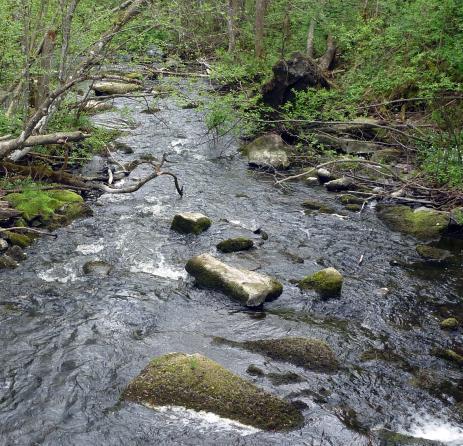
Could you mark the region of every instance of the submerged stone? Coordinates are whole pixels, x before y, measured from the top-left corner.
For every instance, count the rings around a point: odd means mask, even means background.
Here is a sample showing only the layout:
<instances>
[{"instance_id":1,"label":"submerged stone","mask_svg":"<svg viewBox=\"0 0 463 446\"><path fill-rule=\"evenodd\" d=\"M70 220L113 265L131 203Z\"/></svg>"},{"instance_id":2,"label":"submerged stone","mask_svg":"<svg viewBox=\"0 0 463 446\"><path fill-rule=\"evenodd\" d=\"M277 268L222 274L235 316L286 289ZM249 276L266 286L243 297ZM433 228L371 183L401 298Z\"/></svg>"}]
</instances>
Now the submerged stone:
<instances>
[{"instance_id":1,"label":"submerged stone","mask_svg":"<svg viewBox=\"0 0 463 446\"><path fill-rule=\"evenodd\" d=\"M380 446L444 446L444 443L432 440L426 440L422 438L414 437L391 431L384 429L376 432L376 434L380 441Z\"/></svg>"},{"instance_id":2,"label":"submerged stone","mask_svg":"<svg viewBox=\"0 0 463 446\"><path fill-rule=\"evenodd\" d=\"M293 384L299 383L304 381L304 379L299 375L293 372L288 372L284 373L268 373L266 376L271 382L273 385L277 386Z\"/></svg>"},{"instance_id":3,"label":"submerged stone","mask_svg":"<svg viewBox=\"0 0 463 446\"><path fill-rule=\"evenodd\" d=\"M305 200L302 204L303 207L310 211L317 211L321 213L323 213L330 214L335 213L335 209L329 206L322 202L315 200Z\"/></svg>"},{"instance_id":4,"label":"submerged stone","mask_svg":"<svg viewBox=\"0 0 463 446\"><path fill-rule=\"evenodd\" d=\"M17 267L18 267L18 263L12 258L9 256L5 254L0 256L0 270L3 269L13 269Z\"/></svg>"},{"instance_id":5,"label":"submerged stone","mask_svg":"<svg viewBox=\"0 0 463 446\"><path fill-rule=\"evenodd\" d=\"M88 275L94 275L100 277L104 277L109 275L112 269L112 266L106 262L97 260L99 261L90 261L84 264L83 268L83 272Z\"/></svg>"},{"instance_id":6,"label":"submerged stone","mask_svg":"<svg viewBox=\"0 0 463 446\"><path fill-rule=\"evenodd\" d=\"M426 245L421 244L416 246L416 250L419 255L424 259L428 261L439 262L443 262L453 256L449 251L442 249Z\"/></svg>"},{"instance_id":7,"label":"submerged stone","mask_svg":"<svg viewBox=\"0 0 463 446\"><path fill-rule=\"evenodd\" d=\"M463 356L455 351L451 349L446 349L438 348L433 351L434 355L438 357L454 363L460 366L463 366Z\"/></svg>"},{"instance_id":8,"label":"submerged stone","mask_svg":"<svg viewBox=\"0 0 463 446\"><path fill-rule=\"evenodd\" d=\"M427 208L419 208L415 210L403 205L395 206L380 206L378 216L393 230L402 232L420 239L434 239L439 237L447 228L451 219L447 213Z\"/></svg>"},{"instance_id":9,"label":"submerged stone","mask_svg":"<svg viewBox=\"0 0 463 446\"><path fill-rule=\"evenodd\" d=\"M360 212L362 209L362 205L356 204L347 204L349 205L345 205L345 209L352 212Z\"/></svg>"},{"instance_id":10,"label":"submerged stone","mask_svg":"<svg viewBox=\"0 0 463 446\"><path fill-rule=\"evenodd\" d=\"M225 240L221 242L217 245L217 249L223 253L227 253L243 251L253 248L254 243L251 239L243 237L234 238Z\"/></svg>"},{"instance_id":11,"label":"submerged stone","mask_svg":"<svg viewBox=\"0 0 463 446\"><path fill-rule=\"evenodd\" d=\"M21 247L20 247L16 245L12 246L7 250L6 255L18 262L23 261L27 259L27 255L26 254Z\"/></svg>"},{"instance_id":12,"label":"submerged stone","mask_svg":"<svg viewBox=\"0 0 463 446\"><path fill-rule=\"evenodd\" d=\"M152 407L171 405L185 407L189 409L206 411L262 429L272 431L282 431L298 428L303 422L303 417L299 410L291 404L259 388L253 384L232 373L217 363L199 354L188 355L183 353L171 353L152 360L149 364L129 385L122 394L123 399Z\"/></svg>"},{"instance_id":13,"label":"submerged stone","mask_svg":"<svg viewBox=\"0 0 463 446\"><path fill-rule=\"evenodd\" d=\"M280 136L276 134L267 134L258 138L244 147L243 152L248 158L249 165L265 168L284 169L288 168L290 164L287 147L286 145Z\"/></svg>"},{"instance_id":14,"label":"submerged stone","mask_svg":"<svg viewBox=\"0 0 463 446\"><path fill-rule=\"evenodd\" d=\"M459 322L456 318L452 317L451 317L441 321L440 326L442 329L447 330L456 330L459 326Z\"/></svg>"},{"instance_id":15,"label":"submerged stone","mask_svg":"<svg viewBox=\"0 0 463 446\"><path fill-rule=\"evenodd\" d=\"M190 259L186 266L186 271L195 278L197 284L203 287L218 290L248 306L252 307L261 305L268 299L275 298L281 295L283 288L281 284L273 278L265 275L250 271L233 267L221 262L209 254L203 254Z\"/></svg>"},{"instance_id":16,"label":"submerged stone","mask_svg":"<svg viewBox=\"0 0 463 446\"><path fill-rule=\"evenodd\" d=\"M362 204L366 201L365 200L361 198L351 194L344 194L339 197L339 198L342 204L347 205L353 204L360 205L364 205Z\"/></svg>"},{"instance_id":17,"label":"submerged stone","mask_svg":"<svg viewBox=\"0 0 463 446\"><path fill-rule=\"evenodd\" d=\"M193 213L187 212L186 213L176 214L174 218L171 225L171 229L181 233L188 234L192 233L197 235L205 231L210 227L212 223L210 219L204 215L200 213Z\"/></svg>"},{"instance_id":18,"label":"submerged stone","mask_svg":"<svg viewBox=\"0 0 463 446\"><path fill-rule=\"evenodd\" d=\"M299 287L302 289L313 289L319 293L323 297L332 297L339 296L341 293L343 282L343 277L339 271L334 268L330 267L306 277L299 282Z\"/></svg>"},{"instance_id":19,"label":"submerged stone","mask_svg":"<svg viewBox=\"0 0 463 446\"><path fill-rule=\"evenodd\" d=\"M320 183L318 178L310 176L305 179L305 182L307 186L318 186Z\"/></svg>"},{"instance_id":20,"label":"submerged stone","mask_svg":"<svg viewBox=\"0 0 463 446\"><path fill-rule=\"evenodd\" d=\"M296 337L285 337L287 338L238 342L228 341L232 345L244 348L251 351L263 354L275 360L287 362L306 369L324 372L332 372L338 369L339 364L334 352L326 342L316 339Z\"/></svg>"},{"instance_id":21,"label":"submerged stone","mask_svg":"<svg viewBox=\"0 0 463 446\"><path fill-rule=\"evenodd\" d=\"M349 178L345 177L340 178L335 180L329 181L325 184L326 189L331 192L336 192L349 190L354 188L355 186L354 182Z\"/></svg>"}]
</instances>

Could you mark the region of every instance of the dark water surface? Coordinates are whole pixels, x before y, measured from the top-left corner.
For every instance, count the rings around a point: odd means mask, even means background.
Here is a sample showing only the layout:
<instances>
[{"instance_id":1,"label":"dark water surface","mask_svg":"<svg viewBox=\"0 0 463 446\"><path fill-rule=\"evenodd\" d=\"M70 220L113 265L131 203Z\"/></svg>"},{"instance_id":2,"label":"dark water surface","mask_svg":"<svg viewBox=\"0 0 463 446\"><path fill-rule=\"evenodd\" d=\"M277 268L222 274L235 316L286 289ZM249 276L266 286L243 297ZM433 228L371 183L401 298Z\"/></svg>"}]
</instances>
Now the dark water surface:
<instances>
[{"instance_id":1,"label":"dark water surface","mask_svg":"<svg viewBox=\"0 0 463 446\"><path fill-rule=\"evenodd\" d=\"M432 348L462 344L461 333L446 333L439 329L439 320L461 306L463 283L461 264L453 267L393 266L391 258L410 264L418 261L414 239L389 231L369 208L364 214L305 216L299 203L308 198L324 200L342 211L334 196L296 182L286 192L273 187L273 178L247 170L245 161L236 155L236 142L231 139L212 144L206 132L202 111L181 108L173 99L161 100L159 114L142 114L147 105L120 98L116 104L123 110L131 109L129 134L120 139L134 148L134 155L116 154L124 162L148 153L157 156L172 151L170 170L177 173L185 187L185 197L179 200L169 177L157 179L132 195L103 195L92 205L96 215L59 230L57 239L42 238L28 250L29 258L17 270L0 274L0 445L380 445L374 432L383 428L446 441L452 445L463 445L463 431L453 408L453 397L430 393L412 384L419 369L461 388L462 370L430 354ZM155 356L174 351L203 354L279 396L306 403L304 428L284 434L257 432L207 415L179 410L156 411L133 404L117 402L127 383ZM284 294L259 313L249 312L220 293L194 288L183 267L191 256L209 251L230 263L271 274L284 283ZM325 339L335 350L344 368L334 376L312 372L212 341L215 335L238 341L287 336L304 336ZM320 269L322 265L338 268L346 277L342 298L322 301L313 293L303 293L289 282ZM210 216L215 223L208 232L197 237L175 234L169 228L174 213L194 210ZM234 235L253 236L259 249L246 253L224 255L216 253L215 243ZM268 373L296 372L303 378L301 383L275 386L266 378L246 375L248 365L255 364ZM114 265L110 276L102 279L83 275L82 264L99 258ZM101 124L120 125L121 113L110 111L95 118ZM387 352L388 360L362 360L361 354L374 349ZM261 226L270 236L265 242L251 232ZM461 247L451 240L452 249L461 253ZM136 172L131 176L140 177L145 171Z\"/></svg>"}]
</instances>

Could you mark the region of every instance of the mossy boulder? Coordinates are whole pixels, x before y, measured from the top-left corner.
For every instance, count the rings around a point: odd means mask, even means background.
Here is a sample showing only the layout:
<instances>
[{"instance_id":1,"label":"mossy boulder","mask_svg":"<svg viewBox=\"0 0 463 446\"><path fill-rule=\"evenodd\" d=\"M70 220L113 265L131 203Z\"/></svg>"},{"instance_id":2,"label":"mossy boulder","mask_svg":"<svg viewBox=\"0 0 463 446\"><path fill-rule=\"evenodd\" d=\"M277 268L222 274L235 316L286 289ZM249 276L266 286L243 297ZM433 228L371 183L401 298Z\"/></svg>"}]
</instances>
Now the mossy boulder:
<instances>
[{"instance_id":1,"label":"mossy boulder","mask_svg":"<svg viewBox=\"0 0 463 446\"><path fill-rule=\"evenodd\" d=\"M31 236L24 234L16 232L10 231L4 231L3 235L12 245L17 246L24 248L28 246L32 243L34 238Z\"/></svg>"},{"instance_id":2,"label":"mossy boulder","mask_svg":"<svg viewBox=\"0 0 463 446\"><path fill-rule=\"evenodd\" d=\"M456 330L459 326L459 322L456 318L452 317L446 319L441 321L440 326L443 330Z\"/></svg>"},{"instance_id":3,"label":"mossy boulder","mask_svg":"<svg viewBox=\"0 0 463 446\"><path fill-rule=\"evenodd\" d=\"M242 153L247 156L249 164L252 166L263 168L282 169L286 169L290 166L288 151L286 145L280 136L276 134L268 134L260 137L248 144L242 149Z\"/></svg>"},{"instance_id":4,"label":"mossy boulder","mask_svg":"<svg viewBox=\"0 0 463 446\"><path fill-rule=\"evenodd\" d=\"M304 290L313 289L323 297L332 297L339 296L341 293L343 282L343 277L341 273L334 268L330 267L317 272L311 275L306 277L299 282L299 287Z\"/></svg>"},{"instance_id":5,"label":"mossy boulder","mask_svg":"<svg viewBox=\"0 0 463 446\"><path fill-rule=\"evenodd\" d=\"M209 218L204 215L200 213L195 213L187 212L186 213L176 214L174 218L171 225L171 229L177 232L185 234L193 234L198 235L203 232L210 228L212 222Z\"/></svg>"},{"instance_id":6,"label":"mossy boulder","mask_svg":"<svg viewBox=\"0 0 463 446\"><path fill-rule=\"evenodd\" d=\"M427 261L434 262L444 262L452 257L452 253L446 250L423 244L421 244L416 246L416 251L421 257Z\"/></svg>"},{"instance_id":7,"label":"mossy boulder","mask_svg":"<svg viewBox=\"0 0 463 446\"><path fill-rule=\"evenodd\" d=\"M225 240L221 242L217 245L217 249L222 252L225 253L244 251L248 250L254 247L254 243L251 239L244 237L240 237L236 238L233 238Z\"/></svg>"},{"instance_id":8,"label":"mossy boulder","mask_svg":"<svg viewBox=\"0 0 463 446\"><path fill-rule=\"evenodd\" d=\"M401 205L395 206L378 206L378 215L392 230L397 231L425 240L438 238L448 227L450 220L449 214L432 209L426 208L419 208L414 210L407 206Z\"/></svg>"},{"instance_id":9,"label":"mossy boulder","mask_svg":"<svg viewBox=\"0 0 463 446\"><path fill-rule=\"evenodd\" d=\"M331 214L335 213L335 209L324 203L316 200L306 199L301 205L309 211L317 211L321 213Z\"/></svg>"},{"instance_id":10,"label":"mossy boulder","mask_svg":"<svg viewBox=\"0 0 463 446\"><path fill-rule=\"evenodd\" d=\"M9 257L18 262L23 261L27 259L27 255L26 254L21 247L20 247L16 245L9 247L5 254Z\"/></svg>"},{"instance_id":11,"label":"mossy boulder","mask_svg":"<svg viewBox=\"0 0 463 446\"><path fill-rule=\"evenodd\" d=\"M360 212L362 209L362 205L356 204L349 204L345 206L345 209L352 212Z\"/></svg>"},{"instance_id":12,"label":"mossy boulder","mask_svg":"<svg viewBox=\"0 0 463 446\"><path fill-rule=\"evenodd\" d=\"M197 285L207 288L218 290L223 292L227 295L242 302L247 306L253 307L261 305L268 299L276 298L281 295L283 288L279 282L271 277L251 271L236 268L221 262L209 254L202 254L189 260L186 266L187 272L195 277Z\"/></svg>"},{"instance_id":13,"label":"mossy boulder","mask_svg":"<svg viewBox=\"0 0 463 446\"><path fill-rule=\"evenodd\" d=\"M414 437L391 431L385 429L378 431L377 430L376 434L380 441L380 446L443 446L445 444L437 441L426 440L421 438Z\"/></svg>"},{"instance_id":14,"label":"mossy boulder","mask_svg":"<svg viewBox=\"0 0 463 446\"><path fill-rule=\"evenodd\" d=\"M274 396L251 383L232 373L217 363L199 354L188 355L183 353L172 353L152 360L144 370L129 385L122 394L123 399L145 405L152 408L160 406L179 406L199 411L207 411L261 429L272 431L284 431L294 429L302 425L303 417L299 410L291 404Z\"/></svg>"},{"instance_id":15,"label":"mossy boulder","mask_svg":"<svg viewBox=\"0 0 463 446\"><path fill-rule=\"evenodd\" d=\"M1 255L0 258L0 270L3 269L13 269L17 267L19 265L18 264L14 259L7 255Z\"/></svg>"},{"instance_id":16,"label":"mossy boulder","mask_svg":"<svg viewBox=\"0 0 463 446\"><path fill-rule=\"evenodd\" d=\"M450 213L451 219L453 224L459 226L463 226L463 207L457 207L459 208L454 208Z\"/></svg>"},{"instance_id":17,"label":"mossy boulder","mask_svg":"<svg viewBox=\"0 0 463 446\"><path fill-rule=\"evenodd\" d=\"M343 205L349 205L354 204L359 205L363 205L363 204L365 200L361 198L351 194L344 194L339 197L339 199Z\"/></svg>"},{"instance_id":18,"label":"mossy boulder","mask_svg":"<svg viewBox=\"0 0 463 446\"><path fill-rule=\"evenodd\" d=\"M65 224L79 217L88 215L91 211L89 207L85 204L83 198L76 193L68 190L52 190L48 191L34 190L26 190L25 192L9 194L5 198L14 208L21 212L23 218L28 222L38 222L43 225L52 224L56 225Z\"/></svg>"},{"instance_id":19,"label":"mossy boulder","mask_svg":"<svg viewBox=\"0 0 463 446\"><path fill-rule=\"evenodd\" d=\"M463 355L450 348L446 349L442 348L435 348L432 353L436 356L438 357L454 363L460 366L461 367L463 367Z\"/></svg>"},{"instance_id":20,"label":"mossy boulder","mask_svg":"<svg viewBox=\"0 0 463 446\"><path fill-rule=\"evenodd\" d=\"M335 354L329 345L325 342L317 339L313 339L297 337L285 337L287 338L263 340L249 341L236 343L236 345L251 351L263 354L268 357L275 360L287 362L306 369L323 372L331 372L335 371L339 368L339 364Z\"/></svg>"}]
</instances>

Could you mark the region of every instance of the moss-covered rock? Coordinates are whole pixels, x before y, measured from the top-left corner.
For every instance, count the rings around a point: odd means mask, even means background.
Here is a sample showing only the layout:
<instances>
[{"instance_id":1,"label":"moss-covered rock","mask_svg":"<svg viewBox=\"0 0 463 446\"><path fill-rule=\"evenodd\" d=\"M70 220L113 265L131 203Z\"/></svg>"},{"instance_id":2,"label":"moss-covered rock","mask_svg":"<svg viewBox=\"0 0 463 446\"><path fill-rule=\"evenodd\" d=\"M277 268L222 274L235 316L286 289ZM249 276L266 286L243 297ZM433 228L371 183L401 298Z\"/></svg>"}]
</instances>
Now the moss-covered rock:
<instances>
[{"instance_id":1,"label":"moss-covered rock","mask_svg":"<svg viewBox=\"0 0 463 446\"><path fill-rule=\"evenodd\" d=\"M308 199L303 202L302 205L305 208L309 211L317 211L321 213L323 213L330 214L335 213L335 209L322 202L316 200L312 200Z\"/></svg>"},{"instance_id":2,"label":"moss-covered rock","mask_svg":"<svg viewBox=\"0 0 463 446\"><path fill-rule=\"evenodd\" d=\"M28 235L16 232L10 231L4 231L3 236L13 245L18 246L22 248L24 248L30 245L33 241L33 237L32 237Z\"/></svg>"},{"instance_id":3,"label":"moss-covered rock","mask_svg":"<svg viewBox=\"0 0 463 446\"><path fill-rule=\"evenodd\" d=\"M200 213L192 213L188 212L175 215L171 225L171 229L178 232L185 234L195 234L197 235L205 231L210 227L212 223L210 219L204 215Z\"/></svg>"},{"instance_id":4,"label":"moss-covered rock","mask_svg":"<svg viewBox=\"0 0 463 446\"><path fill-rule=\"evenodd\" d=\"M450 215L453 223L459 226L463 226L463 207L457 207L459 208L455 208L451 211Z\"/></svg>"},{"instance_id":5,"label":"moss-covered rock","mask_svg":"<svg viewBox=\"0 0 463 446\"><path fill-rule=\"evenodd\" d=\"M283 169L287 169L290 165L288 153L286 145L280 136L276 134L268 134L260 137L248 144L242 149L242 153L248 157L248 161L251 166L255 166L263 168Z\"/></svg>"},{"instance_id":6,"label":"moss-covered rock","mask_svg":"<svg viewBox=\"0 0 463 446\"><path fill-rule=\"evenodd\" d=\"M275 386L294 384L299 383L305 380L299 375L293 372L286 372L284 373L269 373L265 376L271 381L271 383Z\"/></svg>"},{"instance_id":7,"label":"moss-covered rock","mask_svg":"<svg viewBox=\"0 0 463 446\"><path fill-rule=\"evenodd\" d=\"M347 204L349 205L345 205L345 209L352 212L360 212L362 209L362 205L358 204Z\"/></svg>"},{"instance_id":8,"label":"moss-covered rock","mask_svg":"<svg viewBox=\"0 0 463 446\"><path fill-rule=\"evenodd\" d=\"M429 245L421 244L416 246L416 250L419 255L424 259L428 261L437 262L442 262L449 259L453 256L449 251L431 246Z\"/></svg>"},{"instance_id":9,"label":"moss-covered rock","mask_svg":"<svg viewBox=\"0 0 463 446\"><path fill-rule=\"evenodd\" d=\"M320 183L318 178L316 177L310 176L305 179L305 184L312 187L314 186L318 186Z\"/></svg>"},{"instance_id":10,"label":"moss-covered rock","mask_svg":"<svg viewBox=\"0 0 463 446\"><path fill-rule=\"evenodd\" d=\"M438 357L454 363L460 366L463 366L463 355L462 355L451 349L448 349L438 348L433 350L433 354Z\"/></svg>"},{"instance_id":11,"label":"moss-covered rock","mask_svg":"<svg viewBox=\"0 0 463 446\"><path fill-rule=\"evenodd\" d=\"M4 254L0 256L0 270L3 269L13 269L17 267L19 265L18 264L14 259L9 256Z\"/></svg>"},{"instance_id":12,"label":"moss-covered rock","mask_svg":"<svg viewBox=\"0 0 463 446\"><path fill-rule=\"evenodd\" d=\"M5 254L14 260L18 262L23 261L27 259L27 255L26 254L21 247L20 247L16 245L9 247Z\"/></svg>"},{"instance_id":13,"label":"moss-covered rock","mask_svg":"<svg viewBox=\"0 0 463 446\"><path fill-rule=\"evenodd\" d=\"M337 177L328 170L324 168L321 168L317 170L317 177L319 181L319 183L323 184L336 179Z\"/></svg>"},{"instance_id":14,"label":"moss-covered rock","mask_svg":"<svg viewBox=\"0 0 463 446\"><path fill-rule=\"evenodd\" d=\"M185 407L191 409L208 411L233 420L265 430L278 431L290 430L299 427L303 422L302 413L291 404L268 393L227 370L215 362L199 354L189 355L181 353L172 353L152 360L146 368L131 382L122 395L123 399L153 407L169 405Z\"/></svg>"},{"instance_id":15,"label":"moss-covered rock","mask_svg":"<svg viewBox=\"0 0 463 446\"><path fill-rule=\"evenodd\" d=\"M407 206L401 205L396 206L379 206L378 211L379 217L393 230L408 234L420 239L434 239L439 237L448 227L450 220L449 214L432 209L424 208L419 208L414 210Z\"/></svg>"},{"instance_id":16,"label":"moss-covered rock","mask_svg":"<svg viewBox=\"0 0 463 446\"><path fill-rule=\"evenodd\" d=\"M361 198L351 194L344 194L339 197L339 199L343 205L347 205L354 204L359 205L363 205L363 204L365 200Z\"/></svg>"},{"instance_id":17,"label":"moss-covered rock","mask_svg":"<svg viewBox=\"0 0 463 446\"><path fill-rule=\"evenodd\" d=\"M339 296L341 293L343 282L343 277L340 272L335 269L330 267L306 277L299 282L299 287L304 290L309 289L313 289L319 293L323 297L332 297Z\"/></svg>"},{"instance_id":18,"label":"moss-covered rock","mask_svg":"<svg viewBox=\"0 0 463 446\"><path fill-rule=\"evenodd\" d=\"M49 223L56 225L69 223L72 220L81 216L87 216L91 211L89 207L85 205L83 198L76 193L68 190L52 190L48 191L34 190L27 190L20 193L9 194L5 198L14 208L21 212L24 219L29 222L38 222L45 225Z\"/></svg>"},{"instance_id":19,"label":"moss-covered rock","mask_svg":"<svg viewBox=\"0 0 463 446\"><path fill-rule=\"evenodd\" d=\"M323 372L334 372L340 367L334 352L326 342L316 339L296 337L285 337L287 338L238 342L231 341L233 345L255 352L263 354L275 360L286 362L311 370Z\"/></svg>"},{"instance_id":20,"label":"moss-covered rock","mask_svg":"<svg viewBox=\"0 0 463 446\"><path fill-rule=\"evenodd\" d=\"M240 237L236 238L233 238L225 240L221 242L217 245L217 249L223 253L227 253L243 251L248 250L254 247L254 243L251 239L244 237Z\"/></svg>"},{"instance_id":21,"label":"moss-covered rock","mask_svg":"<svg viewBox=\"0 0 463 446\"><path fill-rule=\"evenodd\" d=\"M446 319L441 321L440 326L443 330L456 330L459 326L459 322L456 318L452 317Z\"/></svg>"},{"instance_id":22,"label":"moss-covered rock","mask_svg":"<svg viewBox=\"0 0 463 446\"><path fill-rule=\"evenodd\" d=\"M427 440L402 434L395 432L389 431L384 429L375 433L381 442L381 446L444 446L444 443L436 441Z\"/></svg>"},{"instance_id":23,"label":"moss-covered rock","mask_svg":"<svg viewBox=\"0 0 463 446\"><path fill-rule=\"evenodd\" d=\"M195 278L197 284L203 287L218 290L223 292L227 295L242 302L246 305L252 307L261 305L268 299L276 298L281 295L283 288L281 284L273 278L265 275L259 274L255 272L233 267L221 262L208 254L203 254L190 259L186 266L186 271Z\"/></svg>"}]
</instances>

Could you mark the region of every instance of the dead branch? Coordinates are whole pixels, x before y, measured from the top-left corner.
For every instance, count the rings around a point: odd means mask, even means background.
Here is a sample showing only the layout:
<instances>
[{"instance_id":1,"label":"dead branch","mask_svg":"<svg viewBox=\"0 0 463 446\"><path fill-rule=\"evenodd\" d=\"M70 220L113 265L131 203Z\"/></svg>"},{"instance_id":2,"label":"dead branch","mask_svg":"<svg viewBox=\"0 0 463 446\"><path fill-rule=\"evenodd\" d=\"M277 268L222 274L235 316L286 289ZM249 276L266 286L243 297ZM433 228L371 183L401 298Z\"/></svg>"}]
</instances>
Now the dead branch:
<instances>
[{"instance_id":1,"label":"dead branch","mask_svg":"<svg viewBox=\"0 0 463 446\"><path fill-rule=\"evenodd\" d=\"M155 74L169 75L173 76L190 77L209 78L210 76L206 74L190 72L178 72L166 70L161 68L162 69L154 69L146 68L150 73Z\"/></svg>"},{"instance_id":2,"label":"dead branch","mask_svg":"<svg viewBox=\"0 0 463 446\"><path fill-rule=\"evenodd\" d=\"M11 227L7 228L0 228L0 233L15 231L23 232L24 231L42 235L44 235L56 238L57 236L58 235L36 229L27 227Z\"/></svg>"}]
</instances>

